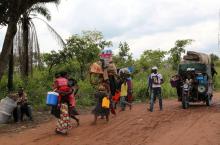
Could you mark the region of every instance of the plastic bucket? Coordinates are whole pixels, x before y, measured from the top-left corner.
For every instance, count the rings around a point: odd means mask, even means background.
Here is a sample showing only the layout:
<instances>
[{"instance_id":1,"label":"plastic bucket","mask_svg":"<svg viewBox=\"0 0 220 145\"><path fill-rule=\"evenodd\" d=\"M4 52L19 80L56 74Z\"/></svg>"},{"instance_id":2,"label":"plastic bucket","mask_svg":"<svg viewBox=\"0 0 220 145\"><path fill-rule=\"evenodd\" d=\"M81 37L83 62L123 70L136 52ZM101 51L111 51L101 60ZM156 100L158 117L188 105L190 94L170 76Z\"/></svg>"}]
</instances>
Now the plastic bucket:
<instances>
[{"instance_id":1,"label":"plastic bucket","mask_svg":"<svg viewBox=\"0 0 220 145\"><path fill-rule=\"evenodd\" d=\"M3 112L8 113L6 114L11 114L14 109L17 105L15 101L12 99L8 97L7 97L3 99L2 99L0 103L0 111Z\"/></svg>"},{"instance_id":2,"label":"plastic bucket","mask_svg":"<svg viewBox=\"0 0 220 145\"><path fill-rule=\"evenodd\" d=\"M0 124L2 124L7 123L11 115L3 111L0 111Z\"/></svg>"},{"instance_id":3,"label":"plastic bucket","mask_svg":"<svg viewBox=\"0 0 220 145\"><path fill-rule=\"evenodd\" d=\"M47 105L52 106L56 106L58 103L58 98L59 94L55 92L48 92L46 102Z\"/></svg>"}]
</instances>

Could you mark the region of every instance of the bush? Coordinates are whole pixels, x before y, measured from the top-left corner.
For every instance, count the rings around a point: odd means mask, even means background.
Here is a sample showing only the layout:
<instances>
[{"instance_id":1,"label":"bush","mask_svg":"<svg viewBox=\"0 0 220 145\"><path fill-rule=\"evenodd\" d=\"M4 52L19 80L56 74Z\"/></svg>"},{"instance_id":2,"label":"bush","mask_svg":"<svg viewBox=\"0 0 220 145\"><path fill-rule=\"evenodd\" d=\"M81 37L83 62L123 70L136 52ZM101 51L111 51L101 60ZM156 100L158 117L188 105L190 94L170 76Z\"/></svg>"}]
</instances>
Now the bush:
<instances>
[{"instance_id":1,"label":"bush","mask_svg":"<svg viewBox=\"0 0 220 145\"><path fill-rule=\"evenodd\" d=\"M91 106L95 104L94 94L95 90L94 89L90 84L88 79L87 79L83 81L79 81L78 84L80 88L79 87L79 91L78 93L80 97L77 100L76 98L77 102L77 106L83 107L84 106Z\"/></svg>"},{"instance_id":2,"label":"bush","mask_svg":"<svg viewBox=\"0 0 220 145\"><path fill-rule=\"evenodd\" d=\"M136 101L144 101L149 100L149 95L145 95L147 94L147 85L148 87L147 81L149 74L150 76L150 72L149 70L145 72L140 72L134 76L133 77L133 88L134 96ZM171 76L175 74L175 72L170 70L168 72L167 70L162 68L158 72L162 74L164 80L164 84L162 84L162 94L163 98L172 98L177 96L176 93L176 89L171 87L169 80L170 80Z\"/></svg>"},{"instance_id":3,"label":"bush","mask_svg":"<svg viewBox=\"0 0 220 145\"><path fill-rule=\"evenodd\" d=\"M31 78L30 76L27 85L22 81L20 75L16 74L14 76L14 89L17 90L19 86L23 86L28 95L30 101L36 109L48 109L48 108L45 103L46 99L47 92L52 90L51 86L52 86L53 81L55 72L52 72L50 75L46 69L44 70L35 70ZM147 77L149 76L150 72L149 70L145 71L136 71L136 73L132 75L133 85L133 93L135 100L135 101L139 101L146 102L146 100L149 100L149 96L146 96L147 90ZM95 90L89 81L89 80L88 76L85 80L77 82L80 88L78 93L80 97L76 98L77 102L77 106L80 107L90 106L95 104L95 101L94 96ZM162 86L162 92L163 98L170 98L177 97L176 90L176 89L171 87L169 80L170 80L171 76L175 74L176 73L170 69L172 68L166 68L160 67L162 68L158 70L163 76L165 82ZM2 79L0 83L0 98L4 98L7 94L7 76L5 75ZM216 76L215 75L214 82L215 90L220 90L220 74ZM219 60L216 64L216 68L217 72L220 72L220 62ZM71 77L76 78L80 78L78 77L72 73L71 73Z\"/></svg>"}]
</instances>

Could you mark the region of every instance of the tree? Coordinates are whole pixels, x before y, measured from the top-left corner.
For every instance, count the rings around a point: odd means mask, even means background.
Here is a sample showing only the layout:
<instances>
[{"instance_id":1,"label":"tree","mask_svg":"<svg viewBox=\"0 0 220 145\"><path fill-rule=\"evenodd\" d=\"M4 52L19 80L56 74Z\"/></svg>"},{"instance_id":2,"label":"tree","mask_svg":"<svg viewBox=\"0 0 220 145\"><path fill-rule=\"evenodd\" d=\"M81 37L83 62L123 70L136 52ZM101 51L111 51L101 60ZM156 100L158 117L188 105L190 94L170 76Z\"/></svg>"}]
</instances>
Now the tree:
<instances>
[{"instance_id":1,"label":"tree","mask_svg":"<svg viewBox=\"0 0 220 145\"><path fill-rule=\"evenodd\" d=\"M179 62L180 64L181 58L181 54L184 53L185 53L185 49L184 49L186 46L191 44L193 40L191 39L186 39L184 40L178 40L175 42L175 46L169 50L170 55L169 59L171 63L174 70L176 70L178 66Z\"/></svg>"},{"instance_id":2,"label":"tree","mask_svg":"<svg viewBox=\"0 0 220 145\"><path fill-rule=\"evenodd\" d=\"M32 73L32 69L34 60L37 65L41 64L40 55L40 51L37 34L35 26L33 22L33 19L38 19L44 22L52 33L56 38L56 39L59 43L63 47L65 44L61 37L47 22L40 18L36 17L38 15L45 17L48 21L51 20L51 16L49 10L44 6L46 5L36 4L23 13L18 23L18 29L16 37L15 36L17 43L17 48L19 53L18 53L20 60L20 67L22 74L23 77L28 77L30 71Z\"/></svg>"},{"instance_id":3,"label":"tree","mask_svg":"<svg viewBox=\"0 0 220 145\"><path fill-rule=\"evenodd\" d=\"M219 60L219 57L216 55L212 53L211 55L210 53L211 61L214 62L215 62Z\"/></svg>"},{"instance_id":4,"label":"tree","mask_svg":"<svg viewBox=\"0 0 220 145\"><path fill-rule=\"evenodd\" d=\"M0 5L0 25L6 25L7 23L8 15L7 17L8 13L7 15L8 11L8 6L9 8L8 3L9 5L8 0L1 0Z\"/></svg>"},{"instance_id":5,"label":"tree","mask_svg":"<svg viewBox=\"0 0 220 145\"><path fill-rule=\"evenodd\" d=\"M104 38L101 32L95 31L83 31L82 35L74 35L70 37L67 41L67 44L63 51L64 54L67 59L76 59L80 67L80 76L82 80L83 80L85 76L85 72L86 72L89 65L93 62L97 60L98 60L100 51L101 48L108 47L112 45L112 43L113 42L104 40Z\"/></svg>"},{"instance_id":6,"label":"tree","mask_svg":"<svg viewBox=\"0 0 220 145\"><path fill-rule=\"evenodd\" d=\"M63 54L62 56L62 52L58 53L54 51L51 51L51 53L44 53L42 56L43 60L49 68L48 71L49 69L49 73L50 73L53 67L59 64L62 64L60 63L67 61L65 60L66 58Z\"/></svg>"},{"instance_id":7,"label":"tree","mask_svg":"<svg viewBox=\"0 0 220 145\"><path fill-rule=\"evenodd\" d=\"M96 44L98 44L96 45L100 48L98 49L105 49L103 48L108 47L112 46L112 42L111 41L107 41L105 40L103 35L102 32L94 30L95 31L82 31L82 36L83 38Z\"/></svg>"},{"instance_id":8,"label":"tree","mask_svg":"<svg viewBox=\"0 0 220 145\"><path fill-rule=\"evenodd\" d=\"M9 56L9 60L8 75L8 90L9 92L13 91L13 81L14 67L14 58L13 54L14 56L13 49L13 45L12 43L10 47L12 47L11 50L11 52Z\"/></svg>"},{"instance_id":9,"label":"tree","mask_svg":"<svg viewBox=\"0 0 220 145\"><path fill-rule=\"evenodd\" d=\"M113 42L109 41L106 41L104 38L102 33L98 31L83 31L81 35L72 35L67 41L66 47L62 50L60 50L57 54L54 50L50 53L43 54L43 60L49 68L50 73L53 67L62 64L60 65L71 64L78 65L77 68L79 68L80 73L80 78L83 80L85 77L85 75L90 64L99 59L99 57L100 49L111 46Z\"/></svg>"},{"instance_id":10,"label":"tree","mask_svg":"<svg viewBox=\"0 0 220 145\"><path fill-rule=\"evenodd\" d=\"M146 52L145 50L141 56L139 63L141 68L146 70L153 66L158 66L158 68L161 64L164 58L167 53L166 51L156 50L146 50Z\"/></svg>"},{"instance_id":11,"label":"tree","mask_svg":"<svg viewBox=\"0 0 220 145\"><path fill-rule=\"evenodd\" d=\"M35 4L53 2L57 3L60 1L58 0L5 0L1 1L4 2L3 7L5 7L0 9L3 11L3 14L1 14L2 18L0 20L0 24L7 24L7 28L5 38L3 44L2 51L0 57L0 81L6 68L8 62L8 58L11 51L11 47L10 46L13 42L13 40L17 30L17 23L20 17L24 12Z\"/></svg>"},{"instance_id":12,"label":"tree","mask_svg":"<svg viewBox=\"0 0 220 145\"><path fill-rule=\"evenodd\" d=\"M132 66L134 63L132 58L132 54L130 52L129 54L130 48L127 42L122 43L121 41L119 44L119 52L118 54L113 57L115 58L113 58L115 63L116 63L118 67L125 67Z\"/></svg>"}]
</instances>

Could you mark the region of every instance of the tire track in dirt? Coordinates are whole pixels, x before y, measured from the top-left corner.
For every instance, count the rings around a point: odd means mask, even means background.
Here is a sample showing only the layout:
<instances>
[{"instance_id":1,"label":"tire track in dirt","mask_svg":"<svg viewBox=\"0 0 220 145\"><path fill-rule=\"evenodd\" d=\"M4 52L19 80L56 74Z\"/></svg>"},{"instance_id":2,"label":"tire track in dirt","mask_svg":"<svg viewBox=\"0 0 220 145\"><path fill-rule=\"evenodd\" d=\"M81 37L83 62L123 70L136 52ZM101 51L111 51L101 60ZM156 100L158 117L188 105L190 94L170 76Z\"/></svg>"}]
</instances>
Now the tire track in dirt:
<instances>
[{"instance_id":1,"label":"tire track in dirt","mask_svg":"<svg viewBox=\"0 0 220 145\"><path fill-rule=\"evenodd\" d=\"M94 117L90 114L80 116L81 124L79 127L75 127L69 132L68 136L59 136L54 133L55 124L55 120L40 125L33 129L29 129L19 133L15 133L1 134L0 139L0 143L6 145L220 145L220 99L216 97L220 95L220 93L216 93L213 106L208 108L204 105L193 105L187 110L181 109L181 104L175 100L164 100L164 111L159 111L158 102L155 106L155 111L152 113L146 110L149 104L138 104L134 105L133 109L118 113L117 116L111 116L110 122L106 123L105 120L98 120L97 125L90 125Z\"/></svg>"}]
</instances>

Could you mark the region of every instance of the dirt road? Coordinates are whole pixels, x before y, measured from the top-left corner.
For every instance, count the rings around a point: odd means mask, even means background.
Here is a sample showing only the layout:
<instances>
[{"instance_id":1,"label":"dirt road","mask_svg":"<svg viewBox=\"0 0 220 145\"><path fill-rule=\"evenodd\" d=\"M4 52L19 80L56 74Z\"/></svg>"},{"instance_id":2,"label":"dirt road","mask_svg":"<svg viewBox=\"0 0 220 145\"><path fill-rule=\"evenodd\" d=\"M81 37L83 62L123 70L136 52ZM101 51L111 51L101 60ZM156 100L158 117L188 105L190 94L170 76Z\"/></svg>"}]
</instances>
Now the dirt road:
<instances>
[{"instance_id":1,"label":"dirt road","mask_svg":"<svg viewBox=\"0 0 220 145\"><path fill-rule=\"evenodd\" d=\"M24 130L23 132L15 133L7 133L0 134L0 144L3 145L220 145L220 93L216 93L214 99L213 107L208 107L204 105L195 105L190 107L190 109L186 110L181 109L180 103L175 100L164 100L164 110L159 112L158 104L156 104L154 113L148 112L146 104L136 104L131 111L120 112L116 117L112 116L109 123L107 123L103 120L99 120L96 126L91 125L93 118L93 116L89 114L80 116L81 124L79 127L74 127L67 136L62 136L54 134L55 120L41 124L35 128Z\"/></svg>"}]
</instances>

